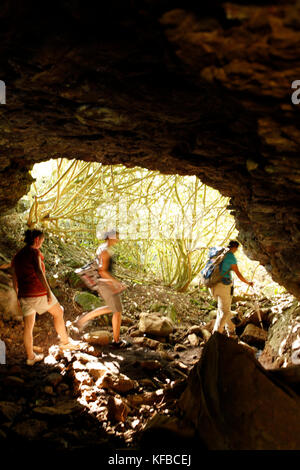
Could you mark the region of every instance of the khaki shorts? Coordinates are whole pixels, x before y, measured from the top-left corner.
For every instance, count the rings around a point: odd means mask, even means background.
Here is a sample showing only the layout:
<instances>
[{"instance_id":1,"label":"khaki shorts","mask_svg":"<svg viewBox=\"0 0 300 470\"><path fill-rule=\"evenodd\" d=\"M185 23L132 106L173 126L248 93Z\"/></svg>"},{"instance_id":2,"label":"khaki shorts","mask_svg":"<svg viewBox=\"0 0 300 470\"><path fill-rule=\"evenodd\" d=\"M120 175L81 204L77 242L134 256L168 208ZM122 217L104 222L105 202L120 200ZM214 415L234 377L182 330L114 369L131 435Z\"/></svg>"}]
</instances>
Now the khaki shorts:
<instances>
[{"instance_id":1,"label":"khaki shorts","mask_svg":"<svg viewBox=\"0 0 300 470\"><path fill-rule=\"evenodd\" d=\"M105 302L105 305L109 307L113 313L116 312L122 312L122 306L121 299L119 294L113 294L112 290L108 286L103 283L99 282L98 287L98 292Z\"/></svg>"},{"instance_id":2,"label":"khaki shorts","mask_svg":"<svg viewBox=\"0 0 300 470\"><path fill-rule=\"evenodd\" d=\"M20 303L24 318L26 316L28 316L36 313L41 314L42 314L46 312L58 302L57 298L56 298L52 292L51 293L51 299L49 303L48 304L47 296L33 297L20 298Z\"/></svg>"}]
</instances>

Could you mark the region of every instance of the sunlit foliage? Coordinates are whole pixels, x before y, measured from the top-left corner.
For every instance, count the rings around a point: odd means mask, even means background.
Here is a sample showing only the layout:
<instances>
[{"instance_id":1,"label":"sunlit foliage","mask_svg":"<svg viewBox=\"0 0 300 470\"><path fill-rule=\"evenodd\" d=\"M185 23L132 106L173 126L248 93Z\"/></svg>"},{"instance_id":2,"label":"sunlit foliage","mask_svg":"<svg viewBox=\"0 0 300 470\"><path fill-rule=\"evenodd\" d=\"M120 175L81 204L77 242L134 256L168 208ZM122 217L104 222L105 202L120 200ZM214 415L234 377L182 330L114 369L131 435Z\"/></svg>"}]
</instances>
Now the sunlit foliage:
<instances>
[{"instance_id":1,"label":"sunlit foliage","mask_svg":"<svg viewBox=\"0 0 300 470\"><path fill-rule=\"evenodd\" d=\"M35 166L32 174L36 179L27 198L32 202L27 221L28 227L43 226L50 233L58 234L66 241L95 249L101 239L103 232L113 227L119 230L122 242L118 248L117 253L121 262L133 271L138 271L146 276L150 274L165 284L185 292L205 264L208 246L225 245L230 238L236 237L234 219L226 209L229 201L215 190L206 186L196 176L167 175L141 168L127 168L122 165L108 166L93 162L83 162L76 160L57 159L46 163L46 170L42 176L43 164ZM258 263L252 263L251 273L257 268Z\"/></svg>"}]
</instances>

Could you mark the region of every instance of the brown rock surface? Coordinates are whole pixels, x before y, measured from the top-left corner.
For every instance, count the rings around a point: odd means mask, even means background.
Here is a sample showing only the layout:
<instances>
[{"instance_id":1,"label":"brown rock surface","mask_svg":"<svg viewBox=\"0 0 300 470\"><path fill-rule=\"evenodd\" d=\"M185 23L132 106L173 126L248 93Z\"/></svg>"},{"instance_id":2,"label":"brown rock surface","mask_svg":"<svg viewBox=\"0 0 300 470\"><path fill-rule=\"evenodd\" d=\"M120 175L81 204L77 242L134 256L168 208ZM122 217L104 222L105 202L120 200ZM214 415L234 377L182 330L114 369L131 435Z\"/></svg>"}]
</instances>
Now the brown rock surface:
<instances>
[{"instance_id":1,"label":"brown rock surface","mask_svg":"<svg viewBox=\"0 0 300 470\"><path fill-rule=\"evenodd\" d=\"M35 439L41 436L41 434L45 432L47 429L47 424L45 421L33 419L29 419L24 421L20 422L15 425L14 430L16 434L26 438L27 439Z\"/></svg>"},{"instance_id":2,"label":"brown rock surface","mask_svg":"<svg viewBox=\"0 0 300 470\"><path fill-rule=\"evenodd\" d=\"M151 313L146 313L142 312L140 316L139 327L140 332L160 337L164 337L169 335L173 332L174 326L171 320L167 317Z\"/></svg>"},{"instance_id":3,"label":"brown rock surface","mask_svg":"<svg viewBox=\"0 0 300 470\"><path fill-rule=\"evenodd\" d=\"M266 340L268 335L266 331L252 324L248 324L240 337L241 340L244 341L250 345L256 345L262 347L264 346Z\"/></svg>"},{"instance_id":4,"label":"brown rock surface","mask_svg":"<svg viewBox=\"0 0 300 470\"><path fill-rule=\"evenodd\" d=\"M109 332L100 330L98 331L93 331L90 333L85 333L84 338L87 342L92 344L107 345L112 341L112 336Z\"/></svg>"},{"instance_id":5,"label":"brown rock surface","mask_svg":"<svg viewBox=\"0 0 300 470\"><path fill-rule=\"evenodd\" d=\"M11 275L7 272L0 270L0 313L1 317L5 320L13 319L17 320L22 321L23 317L18 306L16 293L13 288Z\"/></svg>"},{"instance_id":6,"label":"brown rock surface","mask_svg":"<svg viewBox=\"0 0 300 470\"><path fill-rule=\"evenodd\" d=\"M115 374L108 372L98 379L95 385L100 388L106 388L111 389L117 392L123 393L132 390L137 387L137 382L129 378L123 374Z\"/></svg>"},{"instance_id":7,"label":"brown rock surface","mask_svg":"<svg viewBox=\"0 0 300 470\"><path fill-rule=\"evenodd\" d=\"M196 427L199 440L205 443L208 449L215 450L295 450L300 448L300 400L297 394L280 380L280 375L275 379L272 374L264 369L247 349L221 334L215 333L207 343L199 362L192 371L188 379L188 385L180 399L179 405L187 419Z\"/></svg>"},{"instance_id":8,"label":"brown rock surface","mask_svg":"<svg viewBox=\"0 0 300 470\"><path fill-rule=\"evenodd\" d=\"M251 3L210 2L200 7L197 1L178 1L175 8L172 2L113 0L107 4L102 2L89 9L79 2L44 0L42 10L31 1L10 2L6 0L1 11L1 20L5 26L1 30L1 78L6 84L6 105L0 105L0 207L2 212L9 210L28 189L32 179L28 172L33 163L59 156L145 167L171 173L193 174L231 198L230 206L237 221L240 237L249 255L267 267L274 280L284 285L295 295L299 295L299 226L300 174L299 151L300 141L299 118L300 106L292 103L292 81L300 78L299 43L299 3L295 1Z\"/></svg>"}]
</instances>

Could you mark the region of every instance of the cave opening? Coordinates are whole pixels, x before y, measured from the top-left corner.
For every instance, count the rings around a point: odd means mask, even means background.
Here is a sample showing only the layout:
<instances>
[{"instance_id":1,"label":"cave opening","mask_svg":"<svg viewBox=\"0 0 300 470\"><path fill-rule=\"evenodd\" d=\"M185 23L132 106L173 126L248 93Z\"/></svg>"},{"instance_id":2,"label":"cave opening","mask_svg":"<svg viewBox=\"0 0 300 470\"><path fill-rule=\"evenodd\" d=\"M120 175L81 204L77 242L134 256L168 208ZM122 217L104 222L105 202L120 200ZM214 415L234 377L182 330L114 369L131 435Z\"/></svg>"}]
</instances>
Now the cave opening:
<instances>
[{"instance_id":1,"label":"cave opening","mask_svg":"<svg viewBox=\"0 0 300 470\"><path fill-rule=\"evenodd\" d=\"M133 268L151 272L160 281L179 290L192 284L198 287L200 279L199 274L204 266L209 248L213 246L225 246L228 241L238 237L235 221L228 210L229 198L224 197L216 190L204 184L196 176L181 176L177 174L165 174L139 167L127 168L123 165L103 165L99 163L62 159L35 164L30 174L35 180L28 193L19 200L18 206L24 226L31 228L43 228L52 235L60 236L61 241L96 250L103 233L114 227L118 230L120 238L129 246L120 256L123 261L131 253ZM255 278L259 291L270 296L285 292L284 288L274 282L266 270L259 262L250 260L241 248L239 255L239 264L246 277ZM196 265L194 271L182 276L181 284L175 281L174 272L179 267L170 260L177 257L182 267L189 255L193 255L192 264ZM241 280L236 279L236 290L238 294L243 292ZM165 277L166 266L171 264L170 271ZM178 247L176 243L181 244L181 253ZM159 270L159 264L166 265ZM163 251L165 256L159 256Z\"/></svg>"}]
</instances>

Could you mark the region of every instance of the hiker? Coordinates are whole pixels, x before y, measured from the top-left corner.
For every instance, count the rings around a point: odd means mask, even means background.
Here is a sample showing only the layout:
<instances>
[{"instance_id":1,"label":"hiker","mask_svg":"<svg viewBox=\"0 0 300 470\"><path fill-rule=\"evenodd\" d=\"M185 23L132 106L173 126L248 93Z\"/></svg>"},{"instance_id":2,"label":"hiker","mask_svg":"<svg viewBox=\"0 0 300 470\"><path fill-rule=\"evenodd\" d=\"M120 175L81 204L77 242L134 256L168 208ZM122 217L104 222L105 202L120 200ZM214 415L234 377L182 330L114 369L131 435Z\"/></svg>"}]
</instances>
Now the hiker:
<instances>
[{"instance_id":1,"label":"hiker","mask_svg":"<svg viewBox=\"0 0 300 470\"><path fill-rule=\"evenodd\" d=\"M35 322L36 313L41 314L47 311L53 316L54 326L60 338L60 343L59 345L61 349L78 349L78 345L69 338L66 329L63 316L64 310L50 289L45 273L44 258L40 250L44 240L44 233L36 229L25 231L25 246L17 252L12 261L13 275L13 285L18 297L19 305L24 317L24 344L27 357L27 365L33 365L37 362L43 360L44 354L35 354L33 350L33 330Z\"/></svg>"},{"instance_id":2,"label":"hiker","mask_svg":"<svg viewBox=\"0 0 300 470\"><path fill-rule=\"evenodd\" d=\"M218 311L217 316L213 330L213 333L217 331L223 334L224 327L228 336L236 337L235 332L235 326L231 320L231 305L233 293L233 283L231 271L234 271L238 278L243 282L253 287L253 282L249 282L243 277L238 268L236 258L234 254L238 250L239 244L237 241L231 240L227 247L229 250L224 259L221 266L221 273L223 276L220 282L219 282L209 290L213 296L218 302Z\"/></svg>"},{"instance_id":3,"label":"hiker","mask_svg":"<svg viewBox=\"0 0 300 470\"><path fill-rule=\"evenodd\" d=\"M105 302L105 306L96 309L92 311L83 313L76 322L77 329L82 330L87 322L101 315L112 313L113 342L113 346L118 347L123 347L127 344L124 340L120 341L120 333L122 310L122 305L120 296L120 292L126 289L126 286L118 281L112 274L114 261L112 254L112 247L119 242L119 233L113 229L104 234L103 239L106 242L98 247L96 254L99 264L99 268L98 269L99 277L97 281L97 292L102 297Z\"/></svg>"}]
</instances>

